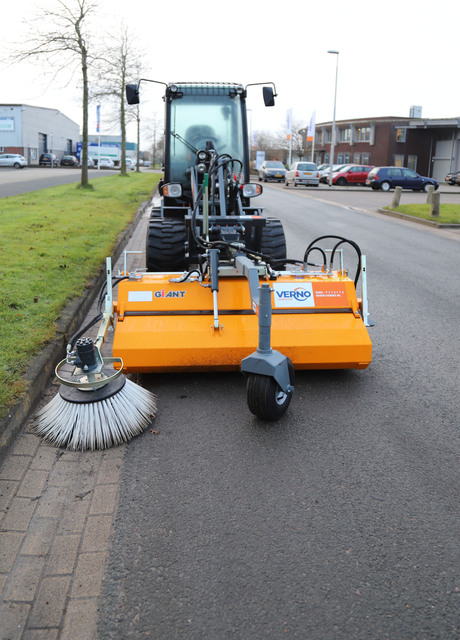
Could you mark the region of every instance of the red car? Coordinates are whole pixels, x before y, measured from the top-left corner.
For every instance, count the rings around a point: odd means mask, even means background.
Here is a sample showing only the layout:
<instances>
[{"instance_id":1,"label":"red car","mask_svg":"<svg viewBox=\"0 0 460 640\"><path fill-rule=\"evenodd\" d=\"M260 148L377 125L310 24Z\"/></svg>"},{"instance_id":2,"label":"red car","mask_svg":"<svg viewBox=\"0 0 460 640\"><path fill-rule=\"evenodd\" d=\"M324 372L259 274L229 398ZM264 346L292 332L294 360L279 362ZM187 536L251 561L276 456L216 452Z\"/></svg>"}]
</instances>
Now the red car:
<instances>
[{"instance_id":1,"label":"red car","mask_svg":"<svg viewBox=\"0 0 460 640\"><path fill-rule=\"evenodd\" d=\"M359 165L347 165L340 170L332 175L332 184L340 186L361 184L365 185L368 174L373 168L373 166L363 165Z\"/></svg>"}]
</instances>

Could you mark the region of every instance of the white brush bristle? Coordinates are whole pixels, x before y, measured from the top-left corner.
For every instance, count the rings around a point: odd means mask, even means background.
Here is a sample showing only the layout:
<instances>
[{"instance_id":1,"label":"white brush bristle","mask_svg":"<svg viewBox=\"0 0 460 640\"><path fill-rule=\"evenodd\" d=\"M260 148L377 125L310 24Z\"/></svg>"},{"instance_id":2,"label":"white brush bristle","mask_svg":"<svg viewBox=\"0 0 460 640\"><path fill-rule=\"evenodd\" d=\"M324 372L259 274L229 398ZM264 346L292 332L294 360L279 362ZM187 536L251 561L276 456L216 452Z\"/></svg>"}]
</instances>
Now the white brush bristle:
<instances>
[{"instance_id":1,"label":"white brush bristle","mask_svg":"<svg viewBox=\"0 0 460 640\"><path fill-rule=\"evenodd\" d=\"M104 449L126 442L143 431L151 421L156 411L156 396L147 390L127 379L125 384L119 392L103 400L80 404L66 401L58 394L43 408L38 413L34 428L35 432L51 445L58 447L65 447L71 450Z\"/></svg>"}]
</instances>

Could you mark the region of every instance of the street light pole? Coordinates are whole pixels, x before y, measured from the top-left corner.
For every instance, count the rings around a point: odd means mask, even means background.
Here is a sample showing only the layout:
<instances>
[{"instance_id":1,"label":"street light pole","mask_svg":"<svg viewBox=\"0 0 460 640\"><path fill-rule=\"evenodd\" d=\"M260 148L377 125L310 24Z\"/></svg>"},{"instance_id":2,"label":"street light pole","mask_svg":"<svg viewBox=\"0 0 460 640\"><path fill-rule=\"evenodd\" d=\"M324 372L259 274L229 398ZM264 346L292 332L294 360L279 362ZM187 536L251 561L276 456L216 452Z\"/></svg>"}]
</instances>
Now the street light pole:
<instances>
[{"instance_id":1,"label":"street light pole","mask_svg":"<svg viewBox=\"0 0 460 640\"><path fill-rule=\"evenodd\" d=\"M338 65L339 51L335 50L328 50L328 53L336 55L336 67L335 86L334 101L333 118L332 129L331 144L330 161L329 182L329 186L332 186L332 176L334 160L335 131L336 127L336 109L337 89L338 69Z\"/></svg>"}]
</instances>

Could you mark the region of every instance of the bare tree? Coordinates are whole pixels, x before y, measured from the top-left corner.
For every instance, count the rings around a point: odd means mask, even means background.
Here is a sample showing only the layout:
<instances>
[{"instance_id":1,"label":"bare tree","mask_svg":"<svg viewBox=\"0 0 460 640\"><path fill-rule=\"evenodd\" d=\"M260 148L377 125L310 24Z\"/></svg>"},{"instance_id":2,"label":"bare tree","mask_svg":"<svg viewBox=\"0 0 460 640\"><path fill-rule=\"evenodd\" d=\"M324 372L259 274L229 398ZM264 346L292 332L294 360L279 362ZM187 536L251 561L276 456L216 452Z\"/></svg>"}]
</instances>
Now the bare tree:
<instances>
[{"instance_id":1,"label":"bare tree","mask_svg":"<svg viewBox=\"0 0 460 640\"><path fill-rule=\"evenodd\" d=\"M152 150L152 166L154 167L163 151L163 121L160 119L155 111L150 119L145 120L144 133Z\"/></svg>"},{"instance_id":2,"label":"bare tree","mask_svg":"<svg viewBox=\"0 0 460 640\"><path fill-rule=\"evenodd\" d=\"M287 137L286 128L282 126L274 138L274 143L277 148L287 150L291 149L293 156L297 156L301 160L305 152L303 148L303 139L302 130L306 127L305 123L301 121L293 120L291 128L291 143Z\"/></svg>"},{"instance_id":3,"label":"bare tree","mask_svg":"<svg viewBox=\"0 0 460 640\"><path fill-rule=\"evenodd\" d=\"M258 130L255 134L255 140L258 150L267 151L275 147L279 146L276 140L275 143L275 137L271 131L262 130Z\"/></svg>"},{"instance_id":4,"label":"bare tree","mask_svg":"<svg viewBox=\"0 0 460 640\"><path fill-rule=\"evenodd\" d=\"M81 72L83 121L82 132L82 156L81 187L88 187L88 114L89 92L89 68L93 60L90 54L90 30L89 19L98 6L96 0L56 0L55 3L25 22L30 28L30 37L26 39L28 48L13 54L11 58L18 62L24 61L45 60L55 72L54 77L61 73L65 73L72 78L79 68Z\"/></svg>"},{"instance_id":5,"label":"bare tree","mask_svg":"<svg viewBox=\"0 0 460 640\"><path fill-rule=\"evenodd\" d=\"M133 36L126 25L121 24L119 33L110 36L107 43L105 56L99 56L97 67L97 75L98 81L93 93L93 97L104 99L117 110L121 132L121 173L126 175L126 126L128 121L136 122L138 145L138 161L139 158L140 118L138 109L127 111L125 107L125 86L133 78L139 78L142 71L141 54L135 49Z\"/></svg>"}]
</instances>

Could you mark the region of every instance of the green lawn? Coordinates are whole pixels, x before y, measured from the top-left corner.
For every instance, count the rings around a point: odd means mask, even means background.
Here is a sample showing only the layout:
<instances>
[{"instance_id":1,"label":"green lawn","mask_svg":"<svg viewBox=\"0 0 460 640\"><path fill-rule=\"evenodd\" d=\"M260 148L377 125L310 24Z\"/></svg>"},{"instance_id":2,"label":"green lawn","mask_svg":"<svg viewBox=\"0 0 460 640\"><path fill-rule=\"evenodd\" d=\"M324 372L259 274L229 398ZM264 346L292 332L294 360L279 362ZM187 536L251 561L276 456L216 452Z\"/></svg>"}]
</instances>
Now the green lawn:
<instances>
[{"instance_id":1,"label":"green lawn","mask_svg":"<svg viewBox=\"0 0 460 640\"><path fill-rule=\"evenodd\" d=\"M430 204L407 204L401 205L395 208L388 206L383 208L408 215L445 224L460 224L460 204L441 203L440 208L440 217L435 217L431 216L430 208Z\"/></svg>"},{"instance_id":2,"label":"green lawn","mask_svg":"<svg viewBox=\"0 0 460 640\"><path fill-rule=\"evenodd\" d=\"M0 418L4 416L8 409L26 390L24 375L31 357L50 339L56 334L56 321L68 301L79 296L104 263L106 256L110 256L120 234L134 218L140 204L151 196L159 179L159 174L143 172L124 176L118 175L96 179L90 185L94 188L82 189L73 184L0 199L0 265L2 281L0 289Z\"/></svg>"}]
</instances>

